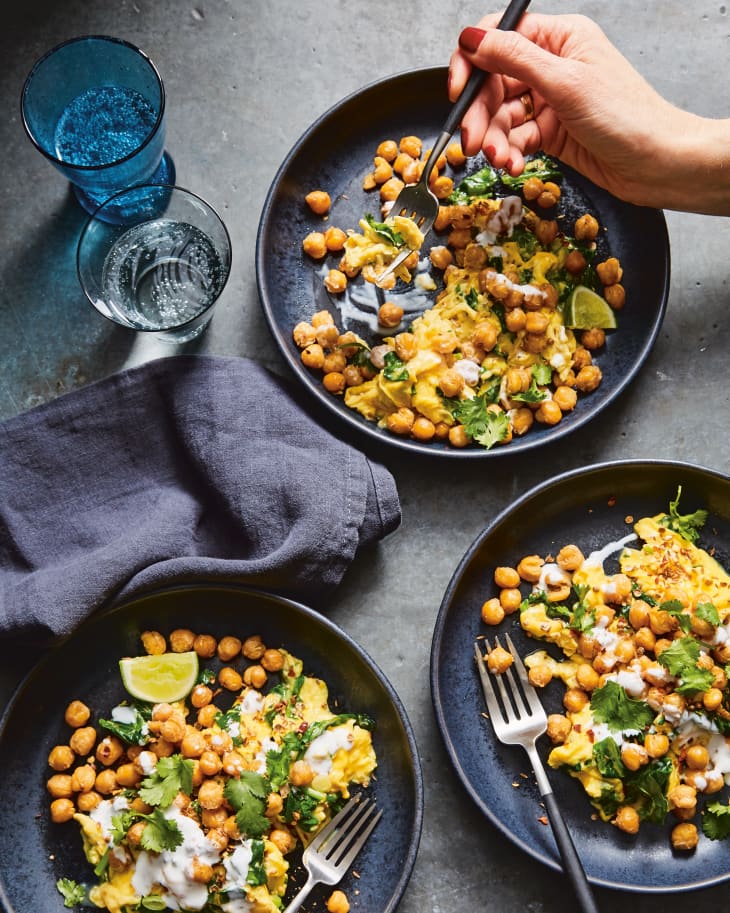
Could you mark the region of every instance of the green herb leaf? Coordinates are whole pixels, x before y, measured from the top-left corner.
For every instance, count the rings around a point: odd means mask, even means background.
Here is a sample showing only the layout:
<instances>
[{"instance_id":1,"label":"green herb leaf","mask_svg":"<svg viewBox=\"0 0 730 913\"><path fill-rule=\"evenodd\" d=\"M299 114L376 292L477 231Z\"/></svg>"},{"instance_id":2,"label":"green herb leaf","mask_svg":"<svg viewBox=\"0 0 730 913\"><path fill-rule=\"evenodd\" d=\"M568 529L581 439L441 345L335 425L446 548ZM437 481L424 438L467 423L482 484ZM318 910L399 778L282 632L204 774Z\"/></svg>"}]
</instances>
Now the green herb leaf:
<instances>
[{"instance_id":1,"label":"green herb leaf","mask_svg":"<svg viewBox=\"0 0 730 913\"><path fill-rule=\"evenodd\" d=\"M108 876L108 872L110 856L110 851L108 847L94 867L94 874L102 881L106 881Z\"/></svg>"},{"instance_id":2,"label":"green herb leaf","mask_svg":"<svg viewBox=\"0 0 730 913\"><path fill-rule=\"evenodd\" d=\"M530 385L527 391L520 393L511 394L511 399L515 401L530 403L537 403L545 401L548 397L547 391L539 388L537 378L533 375Z\"/></svg>"},{"instance_id":3,"label":"green herb leaf","mask_svg":"<svg viewBox=\"0 0 730 913\"><path fill-rule=\"evenodd\" d=\"M658 662L667 668L669 672L680 680L680 684L675 690L681 694L699 691L707 691L713 685L714 675L711 670L700 668L697 664L701 651L699 644L693 637L682 637L672 641L671 645L661 652L657 658Z\"/></svg>"},{"instance_id":4,"label":"green herb leaf","mask_svg":"<svg viewBox=\"0 0 730 913\"><path fill-rule=\"evenodd\" d=\"M384 357L384 363L383 374L386 379L393 382L400 382L409 380L410 375L404 362L398 356L395 352L391 351L386 353Z\"/></svg>"},{"instance_id":5,"label":"green herb leaf","mask_svg":"<svg viewBox=\"0 0 730 913\"><path fill-rule=\"evenodd\" d=\"M688 633L691 629L691 616L684 611L684 607L679 600L670 600L660 604L659 608L677 619L679 625L684 633Z\"/></svg>"},{"instance_id":6,"label":"green herb leaf","mask_svg":"<svg viewBox=\"0 0 730 913\"><path fill-rule=\"evenodd\" d=\"M184 759L180 754L159 758L155 771L143 780L139 792L140 798L148 805L168 808L179 791L191 796L194 764L191 759Z\"/></svg>"},{"instance_id":7,"label":"green herb leaf","mask_svg":"<svg viewBox=\"0 0 730 913\"><path fill-rule=\"evenodd\" d=\"M263 840L255 839L251 841L252 858L250 862L246 880L247 884L254 886L262 885L267 883L268 877L265 867L264 860L264 852L265 846Z\"/></svg>"},{"instance_id":8,"label":"green herb leaf","mask_svg":"<svg viewBox=\"0 0 730 913\"><path fill-rule=\"evenodd\" d=\"M120 844L124 839L129 828L133 822L139 815L133 811L125 811L120 815L112 816L112 825L110 831L112 842L116 845Z\"/></svg>"},{"instance_id":9,"label":"green herb leaf","mask_svg":"<svg viewBox=\"0 0 730 913\"><path fill-rule=\"evenodd\" d=\"M603 687L595 689L592 694L590 706L594 717L597 722L607 724L611 731L623 731L642 730L651 724L656 714L649 705L643 701L631 699L622 686L609 679Z\"/></svg>"},{"instance_id":10,"label":"green herb leaf","mask_svg":"<svg viewBox=\"0 0 730 913\"><path fill-rule=\"evenodd\" d=\"M166 900L158 894L150 894L141 898L139 904L139 909L147 911L163 911L168 909Z\"/></svg>"},{"instance_id":11,"label":"green herb leaf","mask_svg":"<svg viewBox=\"0 0 730 913\"><path fill-rule=\"evenodd\" d=\"M489 196L497 180L497 172L489 165L464 178L457 186L449 198L449 203L460 205L467 205L475 198Z\"/></svg>"},{"instance_id":12,"label":"green herb leaf","mask_svg":"<svg viewBox=\"0 0 730 913\"><path fill-rule=\"evenodd\" d=\"M310 788L302 788L292 786L284 801L282 815L287 823L294 823L304 830L310 832L316 829L321 824L321 819L316 814L316 810L326 798L326 794Z\"/></svg>"},{"instance_id":13,"label":"green herb leaf","mask_svg":"<svg viewBox=\"0 0 730 913\"><path fill-rule=\"evenodd\" d=\"M248 837L261 837L270 828L270 822L265 816L266 800L269 793L269 786L263 776L252 771L243 770L239 779L229 779L224 788L224 794L236 813L236 822L240 832Z\"/></svg>"},{"instance_id":14,"label":"green herb leaf","mask_svg":"<svg viewBox=\"0 0 730 913\"><path fill-rule=\"evenodd\" d=\"M620 750L617 744L613 738L607 737L593 745L593 759L602 777L621 779L625 777L627 772L620 755Z\"/></svg>"},{"instance_id":15,"label":"green herb leaf","mask_svg":"<svg viewBox=\"0 0 730 913\"><path fill-rule=\"evenodd\" d=\"M301 740L300 735L294 732L285 734L280 748L268 751L266 756L267 774L273 791L277 791L288 781L289 773L289 768L298 755Z\"/></svg>"},{"instance_id":16,"label":"green herb leaf","mask_svg":"<svg viewBox=\"0 0 730 913\"><path fill-rule=\"evenodd\" d=\"M477 310L479 303L479 297L478 293L474 288L470 288L468 292L464 297L464 299L468 306L472 308L473 310Z\"/></svg>"},{"instance_id":17,"label":"green herb leaf","mask_svg":"<svg viewBox=\"0 0 730 913\"><path fill-rule=\"evenodd\" d=\"M161 808L155 808L151 814L139 816L147 822L141 836L141 846L146 850L159 853L165 850L173 850L182 844L184 838L177 823L172 819L166 818Z\"/></svg>"},{"instance_id":18,"label":"green herb leaf","mask_svg":"<svg viewBox=\"0 0 730 913\"><path fill-rule=\"evenodd\" d=\"M702 818L702 830L705 836L712 840L719 840L726 839L730 834L730 805L719 803L721 802L713 802L706 805L704 811Z\"/></svg>"},{"instance_id":19,"label":"green herb leaf","mask_svg":"<svg viewBox=\"0 0 730 913\"><path fill-rule=\"evenodd\" d=\"M714 626L718 626L722 623L717 609L713 603L708 602L706 603L697 604L695 611L695 616L700 619Z\"/></svg>"},{"instance_id":20,"label":"green herb leaf","mask_svg":"<svg viewBox=\"0 0 730 913\"><path fill-rule=\"evenodd\" d=\"M467 436L488 449L506 438L509 431L509 419L505 412L493 412L488 410L486 398L481 394L470 399L453 401L452 414L456 420L462 423Z\"/></svg>"},{"instance_id":21,"label":"green herb leaf","mask_svg":"<svg viewBox=\"0 0 730 913\"><path fill-rule=\"evenodd\" d=\"M371 214L366 214L365 219L369 226L380 239L396 247L404 246L405 241L403 236L390 225L384 222L376 222Z\"/></svg>"},{"instance_id":22,"label":"green herb leaf","mask_svg":"<svg viewBox=\"0 0 730 913\"><path fill-rule=\"evenodd\" d=\"M118 737L127 744L146 745L150 740L147 724L151 718L152 710L151 705L135 703L129 705L129 709L134 713L134 721L127 723L104 719L99 720L100 726Z\"/></svg>"},{"instance_id":23,"label":"green herb leaf","mask_svg":"<svg viewBox=\"0 0 730 913\"><path fill-rule=\"evenodd\" d=\"M660 524L674 531L691 543L695 543L699 537L699 532L707 521L708 511L700 509L690 514L679 514L678 507L682 489L680 484L677 491L677 495L674 501L670 502L668 514L663 515L660 519Z\"/></svg>"},{"instance_id":24,"label":"green herb leaf","mask_svg":"<svg viewBox=\"0 0 730 913\"><path fill-rule=\"evenodd\" d=\"M64 906L70 908L82 904L86 897L87 891L85 886L71 879L65 878L61 878L57 880L56 885L58 890L64 898Z\"/></svg>"},{"instance_id":25,"label":"green herb leaf","mask_svg":"<svg viewBox=\"0 0 730 913\"><path fill-rule=\"evenodd\" d=\"M666 791L672 767L672 760L666 756L650 762L631 775L625 783L626 800L630 804L639 804L638 810L640 817L644 820L659 824L663 822L668 812L668 801L666 795Z\"/></svg>"},{"instance_id":26,"label":"green herb leaf","mask_svg":"<svg viewBox=\"0 0 730 913\"><path fill-rule=\"evenodd\" d=\"M561 181L563 176L557 165L552 159L547 156L542 156L531 160L527 162L521 175L514 177L507 172L500 172L500 179L505 186L514 189L521 188L528 179L533 177L538 178L544 182L550 181L557 183Z\"/></svg>"}]
</instances>

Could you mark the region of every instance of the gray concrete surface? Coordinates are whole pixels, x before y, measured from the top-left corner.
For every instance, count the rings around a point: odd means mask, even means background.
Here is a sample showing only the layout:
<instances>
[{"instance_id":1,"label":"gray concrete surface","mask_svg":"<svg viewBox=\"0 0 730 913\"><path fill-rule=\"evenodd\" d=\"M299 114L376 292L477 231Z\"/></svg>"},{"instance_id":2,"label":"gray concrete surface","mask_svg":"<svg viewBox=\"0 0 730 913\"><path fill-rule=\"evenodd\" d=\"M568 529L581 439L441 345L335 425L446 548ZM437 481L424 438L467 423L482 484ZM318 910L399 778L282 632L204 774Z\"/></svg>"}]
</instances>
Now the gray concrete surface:
<instances>
[{"instance_id":1,"label":"gray concrete surface","mask_svg":"<svg viewBox=\"0 0 730 913\"><path fill-rule=\"evenodd\" d=\"M489 10L484 3L414 0L379 6L346 0L64 0L23 0L4 10L0 42L0 192L0 419L132 364L170 351L110 327L86 303L75 278L74 249L83 217L62 179L29 145L19 120L19 93L27 68L46 49L65 38L84 33L117 34L143 47L159 65L168 91L168 147L175 157L179 181L209 199L223 213L235 245L233 272L212 325L197 351L251 356L282 374L286 369L270 337L258 303L254 271L254 244L260 209L271 180L290 147L314 119L342 97L377 78L415 67L445 64L461 28ZM608 459L631 457L677 458L727 471L727 376L730 220L668 213L672 250L672 287L667 317L653 353L627 394L598 420L542 455L472 466L450 478L446 465L416 465L389 452L381 456L397 477L404 513L403 528L355 565L329 607L329 614L353 635L385 670L405 703L419 743L427 794L425 823L419 858L400 913L445 913L468 910L556 913L574 908L566 883L507 843L470 805L450 769L432 716L428 680L431 631L442 595L457 562L482 527L515 496L558 471ZM581 11L593 16L657 89L676 103L706 115L728 116L730 16L722 0L655 3L537 0L533 8L546 12ZM599 891L601 909L616 912L629 902L635 912L721 908L730 902L730 886L693 894L656 898Z\"/></svg>"}]
</instances>

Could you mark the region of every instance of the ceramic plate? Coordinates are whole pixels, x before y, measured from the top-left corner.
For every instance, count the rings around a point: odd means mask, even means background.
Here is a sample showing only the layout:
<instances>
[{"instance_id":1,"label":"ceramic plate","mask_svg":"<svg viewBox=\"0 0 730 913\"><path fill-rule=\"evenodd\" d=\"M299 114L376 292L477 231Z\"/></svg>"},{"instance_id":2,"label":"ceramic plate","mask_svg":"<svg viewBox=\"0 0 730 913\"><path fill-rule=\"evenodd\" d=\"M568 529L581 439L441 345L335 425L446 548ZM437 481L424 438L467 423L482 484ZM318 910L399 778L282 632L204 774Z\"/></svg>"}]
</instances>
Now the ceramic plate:
<instances>
[{"instance_id":1,"label":"ceramic plate","mask_svg":"<svg viewBox=\"0 0 730 913\"><path fill-rule=\"evenodd\" d=\"M665 511L682 485L681 513L688 513L702 507L710 512L699 542L702 547L715 549L715 556L726 568L730 566L730 478L705 469L680 463L631 461L605 464L567 473L530 491L493 521L474 542L456 571L444 597L434 631L431 662L432 695L438 723L454 769L477 807L505 836L541 862L559 869L559 856L550 829L538 820L544 815L532 777L520 776L530 768L523 748L503 746L495 740L489 721L482 716L485 708L472 655L475 637L508 630L522 656L543 646L524 635L515 616L508 616L499 628L489 630L480 620L480 607L494 593L491 580L496 565L515 565L524 554L555 554L564 544L576 543L585 554L631 533L631 520ZM674 854L670 842L671 821L663 826L644 824L636 836L629 836L610 825L590 818L593 811L579 783L563 773L551 770L549 776L591 883L635 891L662 892L687 890L710 885L730 878L730 859L726 842L702 839L693 854ZM541 695L548 712L561 712L562 685L550 684ZM551 747L545 737L537 745L544 761Z\"/></svg>"},{"instance_id":2,"label":"ceramic plate","mask_svg":"<svg viewBox=\"0 0 730 913\"><path fill-rule=\"evenodd\" d=\"M0 897L8 913L27 913L30 904L45 913L65 910L55 884L60 876L91 882L94 878L83 856L79 829L74 823L55 825L50 822L45 784L50 772L46 761L51 747L68 739L68 729L63 719L65 707L74 698L82 699L93 709L94 719L110 711L125 695L118 673L118 658L141 653L139 637L142 630L156 629L166 633L179 626L215 635L260 633L268 644L282 646L303 660L306 671L328 682L332 704L367 713L377 722L373 737L378 760L377 773L368 790L385 814L357 860L358 879L348 873L341 885L350 898L353 910L381 913L395 909L405 889L415 860L422 819L422 783L417 751L409 722L397 696L374 662L340 629L304 605L241 587L200 584L164 590L139 598L90 619L39 663L16 692L0 724L0 807L3 811L3 825L0 829ZM303 884L305 874L294 853L287 899ZM320 887L312 894L311 909L322 911L330 888Z\"/></svg>"},{"instance_id":3,"label":"ceramic plate","mask_svg":"<svg viewBox=\"0 0 730 913\"><path fill-rule=\"evenodd\" d=\"M442 443L422 443L392 435L345 406L342 399L324 391L320 372L311 372L302 365L299 351L291 338L294 326L320 309L331 310L340 328L353 330L374 344L379 339L371 317L350 298L329 295L323 285L321 264L315 264L302 251L302 240L309 232L322 229L322 219L310 212L303 199L313 189L327 189L333 201L328 224L355 229L366 211L378 215L378 200L361 189L362 176L371 168L374 151L382 140L412 134L422 137L426 149L438 135L450 107L446 96L447 69L429 68L391 77L369 86L344 99L315 122L293 148L277 173L264 205L257 238L256 266L259 291L266 319L283 356L307 392L313 410L336 416L342 428L374 442L403 450L461 459L487 459L530 449L568 434L593 418L628 386L645 360L659 331L667 300L670 262L666 224L662 212L626 205L564 166L563 199L568 218L591 211L607 229L599 238L600 256L617 255L624 269L627 304L619 316L619 331L612 333L598 358L604 381L595 393L580 398L577 408L555 426L533 428L523 437L488 451L477 445L458 450ZM424 249L444 241L431 232ZM464 173L482 167L479 161L468 164ZM339 254L327 259L327 268L337 265Z\"/></svg>"}]
</instances>

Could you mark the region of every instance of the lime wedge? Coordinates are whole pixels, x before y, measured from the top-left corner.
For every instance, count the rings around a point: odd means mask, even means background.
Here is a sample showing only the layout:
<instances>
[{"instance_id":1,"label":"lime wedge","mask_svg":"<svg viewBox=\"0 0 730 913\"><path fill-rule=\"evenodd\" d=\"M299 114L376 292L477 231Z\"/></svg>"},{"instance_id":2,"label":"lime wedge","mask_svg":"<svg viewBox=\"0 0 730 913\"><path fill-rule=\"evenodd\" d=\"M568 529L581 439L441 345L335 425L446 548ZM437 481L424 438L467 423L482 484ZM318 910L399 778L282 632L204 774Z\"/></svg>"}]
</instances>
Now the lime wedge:
<instances>
[{"instance_id":1,"label":"lime wedge","mask_svg":"<svg viewBox=\"0 0 730 913\"><path fill-rule=\"evenodd\" d=\"M564 323L566 327L574 329L589 329L593 328L610 329L615 329L617 325L615 314L605 299L589 288L579 284L572 292L566 304L564 312Z\"/></svg>"},{"instance_id":2,"label":"lime wedge","mask_svg":"<svg viewBox=\"0 0 730 913\"><path fill-rule=\"evenodd\" d=\"M198 657L196 652L185 652L122 658L119 663L120 671L124 686L130 695L142 701L154 703L169 702L180 700L190 692L195 684L198 676Z\"/></svg>"}]
</instances>

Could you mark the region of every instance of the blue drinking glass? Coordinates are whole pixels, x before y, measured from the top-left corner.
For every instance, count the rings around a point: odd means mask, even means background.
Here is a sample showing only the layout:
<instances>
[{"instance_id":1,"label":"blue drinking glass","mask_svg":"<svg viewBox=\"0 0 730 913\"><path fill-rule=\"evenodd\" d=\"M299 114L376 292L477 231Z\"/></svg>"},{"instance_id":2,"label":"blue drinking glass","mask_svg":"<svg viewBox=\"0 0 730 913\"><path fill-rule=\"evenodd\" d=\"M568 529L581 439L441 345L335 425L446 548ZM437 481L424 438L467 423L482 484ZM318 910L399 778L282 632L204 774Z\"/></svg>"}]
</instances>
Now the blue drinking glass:
<instances>
[{"instance_id":1,"label":"blue drinking glass","mask_svg":"<svg viewBox=\"0 0 730 913\"><path fill-rule=\"evenodd\" d=\"M146 54L126 41L108 36L83 36L66 41L46 53L33 67L25 82L21 97L21 113L24 126L33 144L72 184L79 202L90 213L96 212L102 203L119 191L142 183L175 184L175 171L172 159L165 152L165 91L159 72ZM103 216L112 222L117 218L113 207L109 207Z\"/></svg>"}]
</instances>

